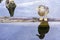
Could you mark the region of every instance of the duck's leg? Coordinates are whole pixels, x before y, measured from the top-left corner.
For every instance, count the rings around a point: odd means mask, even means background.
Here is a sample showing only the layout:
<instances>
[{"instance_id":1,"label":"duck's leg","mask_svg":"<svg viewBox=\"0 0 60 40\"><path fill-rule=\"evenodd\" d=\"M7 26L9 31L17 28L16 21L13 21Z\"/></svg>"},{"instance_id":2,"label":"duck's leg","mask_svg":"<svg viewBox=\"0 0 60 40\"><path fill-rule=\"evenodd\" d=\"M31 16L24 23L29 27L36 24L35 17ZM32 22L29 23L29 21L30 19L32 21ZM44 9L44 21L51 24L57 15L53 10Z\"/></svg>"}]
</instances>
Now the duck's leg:
<instances>
[{"instance_id":1,"label":"duck's leg","mask_svg":"<svg viewBox=\"0 0 60 40\"><path fill-rule=\"evenodd\" d=\"M41 17L38 19L42 21L43 19L43 17Z\"/></svg>"},{"instance_id":2,"label":"duck's leg","mask_svg":"<svg viewBox=\"0 0 60 40\"><path fill-rule=\"evenodd\" d=\"M48 21L47 14L49 13L49 9L47 8L45 12L44 21Z\"/></svg>"},{"instance_id":3,"label":"duck's leg","mask_svg":"<svg viewBox=\"0 0 60 40\"><path fill-rule=\"evenodd\" d=\"M48 18L44 18L44 21L48 21Z\"/></svg>"},{"instance_id":4,"label":"duck's leg","mask_svg":"<svg viewBox=\"0 0 60 40\"><path fill-rule=\"evenodd\" d=\"M44 16L44 21L48 21L47 15Z\"/></svg>"}]
</instances>

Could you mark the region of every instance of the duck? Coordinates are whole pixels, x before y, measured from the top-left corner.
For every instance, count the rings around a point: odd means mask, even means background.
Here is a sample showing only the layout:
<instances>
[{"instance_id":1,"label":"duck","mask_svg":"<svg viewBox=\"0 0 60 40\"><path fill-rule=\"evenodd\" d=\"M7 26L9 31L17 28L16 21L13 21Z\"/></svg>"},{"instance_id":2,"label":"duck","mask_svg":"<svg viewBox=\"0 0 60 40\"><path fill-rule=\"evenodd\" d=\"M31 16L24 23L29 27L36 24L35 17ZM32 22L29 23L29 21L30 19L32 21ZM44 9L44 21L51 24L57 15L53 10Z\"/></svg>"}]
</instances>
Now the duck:
<instances>
[{"instance_id":1,"label":"duck","mask_svg":"<svg viewBox=\"0 0 60 40\"><path fill-rule=\"evenodd\" d=\"M16 3L15 5L14 0L6 0L6 7L8 10L11 18L12 17L13 17L16 6Z\"/></svg>"},{"instance_id":2,"label":"duck","mask_svg":"<svg viewBox=\"0 0 60 40\"><path fill-rule=\"evenodd\" d=\"M43 18L46 22L47 20L47 15L49 12L49 8L47 6L43 5L39 5L37 9L38 13L39 17L40 16L39 20L43 20Z\"/></svg>"}]
</instances>

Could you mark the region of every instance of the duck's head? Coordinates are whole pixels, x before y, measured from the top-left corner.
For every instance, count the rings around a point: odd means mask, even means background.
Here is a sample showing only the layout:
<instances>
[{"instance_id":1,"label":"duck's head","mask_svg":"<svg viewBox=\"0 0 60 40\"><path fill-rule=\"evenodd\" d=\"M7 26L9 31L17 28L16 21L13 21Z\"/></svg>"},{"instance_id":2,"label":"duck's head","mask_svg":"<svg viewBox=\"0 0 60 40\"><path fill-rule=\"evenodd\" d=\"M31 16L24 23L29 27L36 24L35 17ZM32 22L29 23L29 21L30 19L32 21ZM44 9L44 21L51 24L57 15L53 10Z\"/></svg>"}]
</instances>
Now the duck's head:
<instances>
[{"instance_id":1,"label":"duck's head","mask_svg":"<svg viewBox=\"0 0 60 40\"><path fill-rule=\"evenodd\" d=\"M40 16L44 16L48 14L49 10L47 6L41 5L38 7L38 11Z\"/></svg>"}]
</instances>

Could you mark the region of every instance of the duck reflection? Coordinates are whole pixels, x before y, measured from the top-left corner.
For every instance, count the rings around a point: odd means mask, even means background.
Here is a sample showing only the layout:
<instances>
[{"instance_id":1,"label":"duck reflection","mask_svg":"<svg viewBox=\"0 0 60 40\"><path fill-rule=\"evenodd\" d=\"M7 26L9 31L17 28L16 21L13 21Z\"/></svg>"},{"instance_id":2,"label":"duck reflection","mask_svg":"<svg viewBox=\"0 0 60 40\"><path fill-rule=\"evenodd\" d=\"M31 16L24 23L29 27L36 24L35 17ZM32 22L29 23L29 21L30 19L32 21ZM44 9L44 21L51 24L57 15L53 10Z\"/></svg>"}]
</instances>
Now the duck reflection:
<instances>
[{"instance_id":1,"label":"duck reflection","mask_svg":"<svg viewBox=\"0 0 60 40\"><path fill-rule=\"evenodd\" d=\"M2 1L4 0L0 0L0 4Z\"/></svg>"},{"instance_id":2,"label":"duck reflection","mask_svg":"<svg viewBox=\"0 0 60 40\"><path fill-rule=\"evenodd\" d=\"M6 8L7 8L9 12L11 17L14 15L14 11L16 7L16 3L15 5L14 0L6 0Z\"/></svg>"},{"instance_id":3,"label":"duck reflection","mask_svg":"<svg viewBox=\"0 0 60 40\"><path fill-rule=\"evenodd\" d=\"M36 35L41 39L43 39L44 38L46 33L48 33L50 27L49 26L48 21L41 21L41 23L38 27L38 33L40 33Z\"/></svg>"}]
</instances>

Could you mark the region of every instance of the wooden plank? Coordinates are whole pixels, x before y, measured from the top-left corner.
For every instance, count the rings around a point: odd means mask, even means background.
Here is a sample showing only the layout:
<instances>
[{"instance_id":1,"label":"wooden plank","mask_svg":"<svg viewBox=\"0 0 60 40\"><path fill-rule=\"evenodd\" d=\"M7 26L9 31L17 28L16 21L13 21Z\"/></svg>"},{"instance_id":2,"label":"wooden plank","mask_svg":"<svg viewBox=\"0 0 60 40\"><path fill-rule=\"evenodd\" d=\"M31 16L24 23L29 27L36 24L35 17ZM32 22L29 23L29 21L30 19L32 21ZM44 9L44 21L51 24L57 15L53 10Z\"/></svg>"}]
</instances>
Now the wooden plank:
<instances>
[{"instance_id":1,"label":"wooden plank","mask_svg":"<svg viewBox=\"0 0 60 40\"><path fill-rule=\"evenodd\" d=\"M22 16L22 18L10 17L0 17L0 23L7 23L18 22L40 22L42 21L38 19L40 18L34 18L36 17L32 18L25 17L23 18ZM60 18L48 18L48 22L60 22Z\"/></svg>"}]
</instances>

